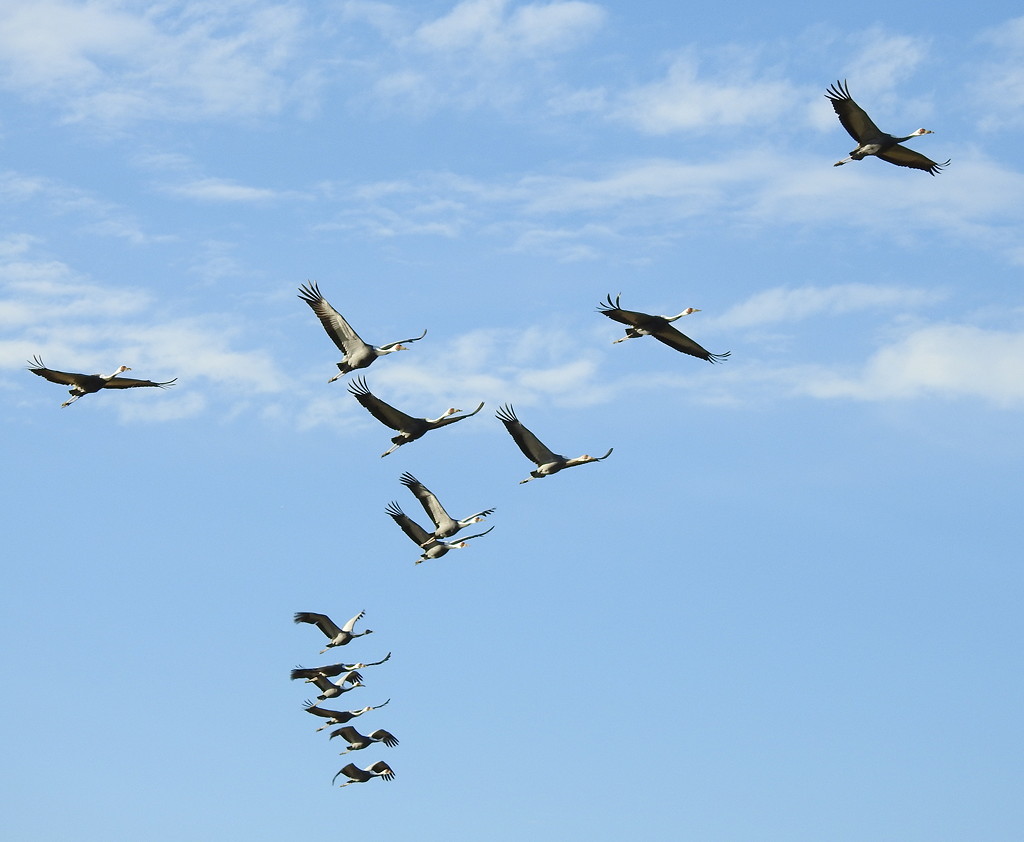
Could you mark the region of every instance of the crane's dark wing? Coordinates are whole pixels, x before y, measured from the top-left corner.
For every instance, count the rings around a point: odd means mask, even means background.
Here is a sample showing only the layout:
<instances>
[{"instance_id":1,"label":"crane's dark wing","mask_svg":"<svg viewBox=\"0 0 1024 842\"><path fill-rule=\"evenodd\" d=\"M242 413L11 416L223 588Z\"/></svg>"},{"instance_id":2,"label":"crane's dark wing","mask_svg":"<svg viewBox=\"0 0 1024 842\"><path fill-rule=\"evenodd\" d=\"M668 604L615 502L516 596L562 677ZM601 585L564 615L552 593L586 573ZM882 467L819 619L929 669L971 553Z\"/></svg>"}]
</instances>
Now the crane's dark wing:
<instances>
[{"instance_id":1,"label":"crane's dark wing","mask_svg":"<svg viewBox=\"0 0 1024 842\"><path fill-rule=\"evenodd\" d=\"M492 526L483 532L474 535L463 537L459 536L458 539L459 542L463 542L471 540L475 538L480 537L487 534L496 527Z\"/></svg>"},{"instance_id":2,"label":"crane's dark wing","mask_svg":"<svg viewBox=\"0 0 1024 842\"><path fill-rule=\"evenodd\" d=\"M104 388L123 389L141 387L154 387L165 388L172 385L176 382L177 377L169 381L159 382L117 376L109 379L105 383Z\"/></svg>"},{"instance_id":3,"label":"crane's dark wing","mask_svg":"<svg viewBox=\"0 0 1024 842\"><path fill-rule=\"evenodd\" d=\"M432 426L436 428L448 425L468 418L480 412L484 405L482 401L476 409L471 412L456 416L457 415L450 415L432 423Z\"/></svg>"},{"instance_id":4,"label":"crane's dark wing","mask_svg":"<svg viewBox=\"0 0 1024 842\"><path fill-rule=\"evenodd\" d=\"M405 339L379 346L381 351L387 351L400 344L410 343L421 340L426 334L427 330L425 329L420 336L413 338Z\"/></svg>"},{"instance_id":5,"label":"crane's dark wing","mask_svg":"<svg viewBox=\"0 0 1024 842\"><path fill-rule=\"evenodd\" d=\"M326 711L322 713L318 713L315 715L326 716L335 719L339 723L345 723L356 717L370 711L375 710L388 704L391 700L389 699L380 705L376 706L367 706L361 709L342 712L343 711ZM339 736L342 729L338 729L329 733L332 740L335 736ZM313 710L307 707L308 712L314 713ZM318 711L323 709L317 708ZM307 701L307 705L311 704Z\"/></svg>"},{"instance_id":6,"label":"crane's dark wing","mask_svg":"<svg viewBox=\"0 0 1024 842\"><path fill-rule=\"evenodd\" d=\"M608 294L606 302L599 303L598 307L598 311L615 321L633 326L641 326L652 318L649 314L621 309L619 305L620 297L618 295L613 303L610 294Z\"/></svg>"},{"instance_id":7,"label":"crane's dark wing","mask_svg":"<svg viewBox=\"0 0 1024 842\"><path fill-rule=\"evenodd\" d=\"M340 663L338 664L328 665L315 668L305 668L297 667L291 670L290 676L292 680L301 678L310 679L317 675L322 675L332 677L338 676L343 673L350 672L352 676L351 681L357 682L361 682L361 675L354 669L354 665Z\"/></svg>"},{"instance_id":8,"label":"crane's dark wing","mask_svg":"<svg viewBox=\"0 0 1024 842\"><path fill-rule=\"evenodd\" d=\"M525 456L539 466L548 463L562 460L565 458L550 450L530 431L521 424L515 414L511 405L503 405L495 415L504 425Z\"/></svg>"},{"instance_id":9,"label":"crane's dark wing","mask_svg":"<svg viewBox=\"0 0 1024 842\"><path fill-rule=\"evenodd\" d=\"M656 339L680 352L714 363L724 361L731 353L714 354L709 352L697 343L676 329L671 325L666 323L650 334Z\"/></svg>"},{"instance_id":10,"label":"crane's dark wing","mask_svg":"<svg viewBox=\"0 0 1024 842\"><path fill-rule=\"evenodd\" d=\"M367 738L360 734L354 726L346 726L332 733L332 738L336 735L343 737L348 743L353 744L361 742L365 742Z\"/></svg>"},{"instance_id":11,"label":"crane's dark wing","mask_svg":"<svg viewBox=\"0 0 1024 842\"><path fill-rule=\"evenodd\" d=\"M304 708L308 713L325 718L333 718L343 716L345 712L328 710L320 707L309 700L304 700ZM342 719L341 721L346 721Z\"/></svg>"},{"instance_id":12,"label":"crane's dark wing","mask_svg":"<svg viewBox=\"0 0 1024 842\"><path fill-rule=\"evenodd\" d=\"M389 660L391 656L391 651L385 657L379 661L370 663L368 662L363 665L368 666L372 666L379 665Z\"/></svg>"},{"instance_id":13,"label":"crane's dark wing","mask_svg":"<svg viewBox=\"0 0 1024 842\"><path fill-rule=\"evenodd\" d=\"M320 320L327 333L335 344L346 356L352 352L364 347L370 347L358 335L340 313L335 310L323 297L316 282L299 286L299 297L309 305Z\"/></svg>"},{"instance_id":14,"label":"crane's dark wing","mask_svg":"<svg viewBox=\"0 0 1024 842\"><path fill-rule=\"evenodd\" d=\"M312 675L308 676L309 680L315 683L323 690L329 689L331 685L330 677L339 677L335 683L339 686L347 682L354 685L362 683L362 676L358 671L354 670L345 671L341 674L342 671L330 672L320 672L305 670L292 670L292 678L296 678L295 672L312 672ZM318 683L322 681L327 683Z\"/></svg>"},{"instance_id":15,"label":"crane's dark wing","mask_svg":"<svg viewBox=\"0 0 1024 842\"><path fill-rule=\"evenodd\" d=\"M385 508L386 513L391 516L410 539L420 546L430 541L433 536L422 527L406 515L399 505L395 501L391 501Z\"/></svg>"},{"instance_id":16,"label":"crane's dark wing","mask_svg":"<svg viewBox=\"0 0 1024 842\"><path fill-rule=\"evenodd\" d=\"M407 472L400 477L400 481L409 489L420 502L426 512L436 526L440 525L443 521L451 519L435 495L413 476Z\"/></svg>"},{"instance_id":17,"label":"crane's dark wing","mask_svg":"<svg viewBox=\"0 0 1024 842\"><path fill-rule=\"evenodd\" d=\"M315 624L327 637L332 639L340 634L343 631L326 615L313 612L298 612L294 614L294 623L301 623Z\"/></svg>"},{"instance_id":18,"label":"crane's dark wing","mask_svg":"<svg viewBox=\"0 0 1024 842\"><path fill-rule=\"evenodd\" d=\"M950 163L950 159L940 164L935 162L916 151L900 144L897 144L881 152L876 153L876 157L895 165L923 170L934 176Z\"/></svg>"},{"instance_id":19,"label":"crane's dark wing","mask_svg":"<svg viewBox=\"0 0 1024 842\"><path fill-rule=\"evenodd\" d=\"M340 664L314 668L304 668L298 666L290 671L290 680L303 679L311 679L317 675L335 676L349 668L350 665Z\"/></svg>"},{"instance_id":20,"label":"crane's dark wing","mask_svg":"<svg viewBox=\"0 0 1024 842\"><path fill-rule=\"evenodd\" d=\"M359 377L352 380L349 385L349 391L378 421L395 430L400 431L411 428L418 420L397 409L381 400L372 394L365 383L365 378Z\"/></svg>"},{"instance_id":21,"label":"crane's dark wing","mask_svg":"<svg viewBox=\"0 0 1024 842\"><path fill-rule=\"evenodd\" d=\"M295 667L290 672L290 680L305 679L310 679L317 675L323 674L318 668L307 668Z\"/></svg>"},{"instance_id":22,"label":"crane's dark wing","mask_svg":"<svg viewBox=\"0 0 1024 842\"><path fill-rule=\"evenodd\" d=\"M841 83L838 81L829 87L825 96L829 98L842 125L853 138L859 143L885 136L878 128L867 114L850 96L845 80Z\"/></svg>"},{"instance_id":23,"label":"crane's dark wing","mask_svg":"<svg viewBox=\"0 0 1024 842\"><path fill-rule=\"evenodd\" d=\"M386 781L390 781L395 777L395 773L386 761L379 761L367 767L367 771L375 773Z\"/></svg>"},{"instance_id":24,"label":"crane's dark wing","mask_svg":"<svg viewBox=\"0 0 1024 842\"><path fill-rule=\"evenodd\" d=\"M332 778L332 785L338 776L344 774L351 780L362 782L368 781L373 775L361 769L353 763L345 766Z\"/></svg>"},{"instance_id":25,"label":"crane's dark wing","mask_svg":"<svg viewBox=\"0 0 1024 842\"><path fill-rule=\"evenodd\" d=\"M398 739L394 737L394 735L383 729L378 729L369 735L370 739L381 742L388 747L396 747L399 743Z\"/></svg>"},{"instance_id":26,"label":"crane's dark wing","mask_svg":"<svg viewBox=\"0 0 1024 842\"><path fill-rule=\"evenodd\" d=\"M336 687L336 686L327 676L320 674L316 674L309 679L318 689L325 692Z\"/></svg>"},{"instance_id":27,"label":"crane's dark wing","mask_svg":"<svg viewBox=\"0 0 1024 842\"><path fill-rule=\"evenodd\" d=\"M67 385L77 385L78 379L88 375L76 373L71 373L54 370L46 368L39 356L35 356L29 362L29 368L28 370L52 382Z\"/></svg>"}]
</instances>

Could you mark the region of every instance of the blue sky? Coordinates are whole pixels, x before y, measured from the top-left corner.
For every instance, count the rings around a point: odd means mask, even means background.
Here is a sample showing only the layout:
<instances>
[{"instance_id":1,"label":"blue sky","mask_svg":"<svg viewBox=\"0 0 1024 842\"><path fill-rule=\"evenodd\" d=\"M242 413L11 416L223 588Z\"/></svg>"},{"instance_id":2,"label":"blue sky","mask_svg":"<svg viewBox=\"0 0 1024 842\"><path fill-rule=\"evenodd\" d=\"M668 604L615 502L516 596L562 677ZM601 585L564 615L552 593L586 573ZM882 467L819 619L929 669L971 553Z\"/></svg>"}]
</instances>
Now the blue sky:
<instances>
[{"instance_id":1,"label":"blue sky","mask_svg":"<svg viewBox=\"0 0 1024 842\"><path fill-rule=\"evenodd\" d=\"M1011 3L941 9L916 2L857 16L839 5L725 3L695 11L665 2L91 2L0 3L0 380L6 496L2 741L11 771L5 836L39 840L283 839L301 829L404 839L972 840L1021 838L1020 488L1024 399L1024 177L1018 159L1024 108L1024 19ZM375 394L416 415L487 403L480 415L380 458L390 436L332 377L339 355L296 290L311 279L369 342L428 336L363 372ZM355 707L393 701L355 724L391 730L402 742L341 757L301 707L309 688L287 680L291 666L375 659L395 653L343 700ZM410 470L459 515L495 506L493 533L427 564L383 511L390 499L424 518L398 477ZM833 168L854 147L823 94L839 78L885 131L935 130L910 144L950 167L936 178L871 159ZM647 339L612 345L623 329L595 311L609 292L629 308L665 314L698 307L679 327L728 362L713 367ZM520 486L530 467L493 414L505 402L550 447L569 456L615 449L607 461ZM179 380L173 389L97 393L61 410L66 391L24 371L35 353L55 369ZM324 657L319 631L290 622L293 611L325 612L341 622L363 608L372 634ZM334 791L330 779L349 759L365 766L384 758L398 777Z\"/></svg>"}]
</instances>

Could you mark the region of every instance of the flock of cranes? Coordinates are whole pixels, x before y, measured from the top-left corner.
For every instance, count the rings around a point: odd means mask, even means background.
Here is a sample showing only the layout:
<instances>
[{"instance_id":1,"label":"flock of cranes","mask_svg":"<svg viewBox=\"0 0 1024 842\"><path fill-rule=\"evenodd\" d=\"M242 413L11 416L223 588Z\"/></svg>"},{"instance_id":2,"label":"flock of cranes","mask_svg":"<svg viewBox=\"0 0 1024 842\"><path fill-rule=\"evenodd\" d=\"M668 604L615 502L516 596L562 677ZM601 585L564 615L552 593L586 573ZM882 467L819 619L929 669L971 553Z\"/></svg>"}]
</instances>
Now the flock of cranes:
<instances>
[{"instance_id":1,"label":"flock of cranes","mask_svg":"<svg viewBox=\"0 0 1024 842\"><path fill-rule=\"evenodd\" d=\"M910 139L935 132L921 127L905 137L896 137L880 130L865 111L853 100L846 81L835 81L825 93L842 125L858 145L848 156L833 165L838 166L872 156L898 166L923 170L934 176L951 163L949 159L940 164L901 144ZM299 286L299 297L308 304L342 354L342 360L337 363L338 373L328 381L334 381L355 370L366 368L382 356L407 349L407 345L425 338L426 329L418 336L374 346L365 342L338 311L323 297L316 281ZM618 342L649 335L681 352L712 362L722 362L730 353L712 354L669 324L700 310L689 308L674 316L656 316L620 309L618 296L613 303L610 295L598 308L609 318L629 326ZM400 433L392 439L393 446L381 456L386 456L398 447L421 437L428 431L475 415L483 406L482 402L473 412L456 416L461 410L451 408L437 419L419 418L407 415L373 395L362 378L350 384L350 392L376 419ZM85 395L105 389L124 389L142 387L168 388L176 379L160 382L118 376L131 369L123 365L110 375L73 373L48 369L36 355L30 362L29 370L52 382L70 386L71 399L60 405L66 407ZM525 437L516 437L517 442L529 458L534 459L522 442Z\"/></svg>"},{"instance_id":2,"label":"flock of cranes","mask_svg":"<svg viewBox=\"0 0 1024 842\"><path fill-rule=\"evenodd\" d=\"M381 660L368 663L341 663L312 668L295 667L289 677L313 684L320 692L315 702L305 701L305 711L327 720L317 731L340 724L329 736L343 738L349 746L341 754L362 750L378 743L390 748L399 745L396 736L381 728L364 736L349 721L389 704L390 698L381 704L344 711L323 709L317 702L332 700L363 686L362 670L385 663L392 657L390 652ZM415 564L442 557L451 550L465 548L471 540L488 535L494 527L454 540L464 528L483 521L496 510L490 507L458 519L450 516L435 494L409 472L401 474L400 482L418 499L433 528L426 528L408 516L396 500L386 504L385 511L421 551ZM835 166L872 155L897 166L920 169L935 175L951 162L937 163L901 143L932 131L922 128L903 138L883 133L850 95L846 82L835 82L825 93L843 126L859 146ZM299 286L299 298L307 303L343 356L330 383L354 371L368 368L379 358L405 349L426 336L426 329L418 336L376 346L365 343L341 314L323 296L315 281ZM711 353L672 324L700 310L690 307L675 315L656 315L624 309L610 294L598 306L598 312L625 326L625 335L612 343L650 336L678 352L715 364L726 361L731 352ZM469 412L451 407L435 419L406 414L372 393L363 375L350 381L348 391L376 420L396 432L382 458L436 429L473 417L484 408L483 402ZM552 475L566 469L607 459L614 448L597 457L586 454L569 458L553 451L519 420L511 404L504 404L495 414L526 458L536 466L521 483ZM85 395L108 389L173 386L177 378L161 382L120 376L131 369L123 365L109 375L70 373L47 368L38 355L30 361L29 371L52 382L70 387L71 398L60 405L65 408ZM294 622L316 625L329 641L320 654L372 633L370 629L357 632L355 627L365 614L361 611L340 627L324 614L300 611L294 615ZM343 774L348 780L342 787L380 777L390 782L396 773L383 759L363 769L350 762L335 774L332 784Z\"/></svg>"},{"instance_id":3,"label":"flock of cranes","mask_svg":"<svg viewBox=\"0 0 1024 842\"><path fill-rule=\"evenodd\" d=\"M457 519L450 515L436 495L408 471L399 480L420 503L433 529L422 526L405 513L396 500L385 505L385 511L421 552L415 564L442 557L453 549L467 548L469 541L491 533L493 526L472 535L459 537L462 530L487 518L496 510L490 507ZM405 344L423 337L376 347L366 344L323 296L314 282L299 287L299 297L311 306L328 334L343 355L331 383L349 372L369 367L378 357L405 349ZM358 376L349 383L349 393L380 422L398 433L382 457L438 428L469 418L483 410L483 401L469 413L451 407L436 419L411 416L373 395L364 377ZM698 310L688 308L677 316L659 316L620 309L618 297L613 304L610 294L598 311L627 326L625 339L650 335L677 350L713 363L724 361L729 354L712 354L669 324ZM495 413L524 455L537 466L522 483L554 474L564 469L609 458L612 448L598 458L586 454L570 459L551 450L520 422L511 405L504 405ZM316 702L337 698L363 684L361 670L390 659L390 653L381 661L370 664L336 664L311 669L298 667L291 671L291 679L303 679L321 690ZM329 735L343 737L350 747L343 753L364 749L378 742L390 748L399 743L393 734L381 728L365 736L347 722L382 705L347 711L327 710L307 700L306 711L329 720L326 725L343 725ZM329 641L322 653L333 647L347 645L353 638L373 633L370 628L358 633L354 628L364 615L362 611L340 627L324 614L301 612L294 614L295 623L315 624ZM343 774L348 780L342 787L380 777L390 782L396 774L388 762L381 760L363 768L350 763L336 773L331 785Z\"/></svg>"},{"instance_id":4,"label":"flock of cranes","mask_svg":"<svg viewBox=\"0 0 1024 842\"><path fill-rule=\"evenodd\" d=\"M421 552L415 564L442 557L453 549L467 548L469 541L489 534L494 527L460 538L461 531L488 518L496 509L487 508L457 519L450 515L435 494L408 471L400 475L400 482L415 496L429 519L432 529L422 526L405 513L396 500L385 505L385 511ZM299 297L308 303L343 356L338 364L339 372L329 383L352 371L370 366L378 357L405 349L401 341L374 348L362 341L348 323L323 297L316 282L299 287ZM483 410L483 401L470 413L451 407L436 419L413 417L378 398L370 390L364 377L356 377L349 384L349 393L380 422L398 433L382 457L436 429L473 416ZM712 354L669 324L698 310L690 308L675 316L661 316L620 309L618 296L613 303L610 295L598 307L599 312L627 326L625 340L649 335L679 351L712 363L724 361L730 353ZM561 470L609 458L613 449L596 458L586 454L571 459L554 452L519 420L511 404L499 407L496 415L524 455L537 467L521 483L555 474ZM311 669L298 667L292 670L291 679L303 679L321 690L316 702L336 698L364 684L359 670L388 661L390 653L381 661L372 663L336 664ZM329 735L343 737L348 743L347 753L381 743L389 748L398 744L398 739L382 728L364 736L348 721L382 705L347 711L327 710L307 700L306 711L329 720L318 731L332 725L343 725ZM340 627L326 615L312 612L295 613L294 622L315 624L328 640L324 653L333 647L346 645L354 638L370 634L373 630L355 631L356 624L365 616L362 611ZM343 774L348 780L342 787L380 777L390 782L396 774L388 762L381 760L363 768L351 763L338 770L331 785Z\"/></svg>"},{"instance_id":5,"label":"flock of cranes","mask_svg":"<svg viewBox=\"0 0 1024 842\"><path fill-rule=\"evenodd\" d=\"M376 662L340 663L311 668L295 667L290 672L291 681L301 679L314 685L322 691L316 701L333 699L364 685L360 670L379 665L390 660L392 652ZM328 719L324 725L316 729L318 732L332 725L343 725L329 734L330 739L341 737L347 742L348 748L342 751L341 755L367 748L379 742L388 748L398 746L399 741L392 733L384 729L378 729L365 736L347 722L366 713L380 708L390 703L390 699L381 704L348 711L327 710L308 700L304 703L306 712ZM316 625L329 640L320 655L332 648L346 645L356 638L371 634L371 629L355 632L355 626L366 614L362 610L340 627L327 615L313 612L296 612L294 622ZM380 760L362 769L351 762L339 770L332 779L332 786L341 774L349 779L339 787L367 781L378 776L389 782L395 777L395 772L386 761Z\"/></svg>"}]
</instances>

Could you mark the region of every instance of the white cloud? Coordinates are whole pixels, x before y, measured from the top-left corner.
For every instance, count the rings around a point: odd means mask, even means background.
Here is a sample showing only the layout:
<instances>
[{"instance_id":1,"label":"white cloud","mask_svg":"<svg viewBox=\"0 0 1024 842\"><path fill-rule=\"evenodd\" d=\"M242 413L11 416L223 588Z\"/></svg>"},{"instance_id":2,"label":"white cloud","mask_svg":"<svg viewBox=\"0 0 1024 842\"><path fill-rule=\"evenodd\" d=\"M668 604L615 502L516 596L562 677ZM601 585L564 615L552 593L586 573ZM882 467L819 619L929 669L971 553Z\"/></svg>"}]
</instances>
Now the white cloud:
<instances>
[{"instance_id":1,"label":"white cloud","mask_svg":"<svg viewBox=\"0 0 1024 842\"><path fill-rule=\"evenodd\" d=\"M897 310L916 309L946 297L942 292L893 286L852 283L828 286L778 287L760 292L730 309L720 317L712 320L717 327L742 328L774 323L799 321L823 314L834 315L867 309Z\"/></svg>"},{"instance_id":2,"label":"white cloud","mask_svg":"<svg viewBox=\"0 0 1024 842\"><path fill-rule=\"evenodd\" d=\"M142 379L167 380L176 377L199 394L212 383L217 384L217 393L238 399L253 394L273 394L284 390L291 384L266 349L240 350L245 340L243 327L234 314L212 314L199 317L171 314L159 306L151 294L140 289L97 284L82 278L62 261L34 261L19 253L15 259L0 263L0 286L6 293L0 304L0 320L6 336L0 344L0 366L21 369L25 359L37 354L50 366L65 371L108 372L125 363ZM169 420L205 408L205 399L191 398L177 409L165 408L153 412Z\"/></svg>"},{"instance_id":3,"label":"white cloud","mask_svg":"<svg viewBox=\"0 0 1024 842\"><path fill-rule=\"evenodd\" d=\"M885 401L935 397L948 398L977 398L1004 408L1024 407L1024 333L980 328L972 325L940 324L916 329L897 342L876 352L856 376L845 376L832 372L806 373L799 390L819 398L850 398L868 401Z\"/></svg>"},{"instance_id":4,"label":"white cloud","mask_svg":"<svg viewBox=\"0 0 1024 842\"><path fill-rule=\"evenodd\" d=\"M523 406L585 407L607 402L618 387L609 384L600 364L600 352L581 345L576 337L560 328L531 327L520 329L477 329L396 357L385 364L373 367L372 393L410 415L421 417L437 417L451 406L469 412L484 402L483 414L495 411L498 405L507 402ZM324 425L341 431L378 426L342 389L326 394L321 392L305 397L294 417L301 430ZM629 377L628 388L635 388L639 378Z\"/></svg>"},{"instance_id":5,"label":"white cloud","mask_svg":"<svg viewBox=\"0 0 1024 842\"><path fill-rule=\"evenodd\" d=\"M491 405L506 402L528 405L542 402L565 406L585 406L603 402L609 393L602 374L597 351L583 346L569 332L559 328L530 327L522 329L481 329L468 332L439 347L395 360L375 375L375 386L390 403L392 396L396 405L422 406L424 413L437 406L440 412L450 405L472 410L481 399Z\"/></svg>"},{"instance_id":6,"label":"white cloud","mask_svg":"<svg viewBox=\"0 0 1024 842\"><path fill-rule=\"evenodd\" d=\"M117 401L116 406L118 417L123 423L139 422L162 423L190 418L201 415L207 407L207 401L202 395L194 391L181 392L175 384L164 398L152 394L145 400Z\"/></svg>"},{"instance_id":7,"label":"white cloud","mask_svg":"<svg viewBox=\"0 0 1024 842\"><path fill-rule=\"evenodd\" d=\"M600 6L576 0L543 4L526 4L509 9L509 0L464 0L442 17L420 26L413 36L415 44L439 52L467 51L477 53L492 61L506 60L522 56L543 56L552 52L569 50L587 38L603 24L606 14Z\"/></svg>"},{"instance_id":8,"label":"white cloud","mask_svg":"<svg viewBox=\"0 0 1024 842\"><path fill-rule=\"evenodd\" d=\"M686 56L673 60L665 79L639 87L622 95L620 103L613 111L614 116L635 126L641 131L656 134L663 134L676 131L698 131L753 124L771 124L780 120L800 100L791 84L784 81L765 81L762 74L753 69L748 73L731 72L728 79L702 79L696 57Z\"/></svg>"},{"instance_id":9,"label":"white cloud","mask_svg":"<svg viewBox=\"0 0 1024 842\"><path fill-rule=\"evenodd\" d=\"M385 36L396 39L401 36L408 33L412 27L404 10L392 4L370 0L346 0L342 5L342 18L347 22L357 21L365 22Z\"/></svg>"},{"instance_id":10,"label":"white cloud","mask_svg":"<svg viewBox=\"0 0 1024 842\"><path fill-rule=\"evenodd\" d=\"M34 198L47 190L48 182L44 178L34 177L11 171L0 172L0 194L6 202L22 201Z\"/></svg>"},{"instance_id":11,"label":"white cloud","mask_svg":"<svg viewBox=\"0 0 1024 842\"><path fill-rule=\"evenodd\" d=\"M919 233L927 236L939 232L976 247L1000 251L1013 260L1024 245L1021 224L1024 219L1024 175L990 160L962 145L950 168L934 178L917 171L901 169L871 158L834 169L803 156L764 162L764 183L751 185L749 202L740 210L748 219L771 225L798 222L820 226L832 224L856 231L859 237L886 239L911 244ZM925 151L943 160L949 145L936 152L926 147ZM849 147L848 143L841 147L840 157Z\"/></svg>"},{"instance_id":12,"label":"white cloud","mask_svg":"<svg viewBox=\"0 0 1024 842\"><path fill-rule=\"evenodd\" d=\"M1007 21L982 33L979 39L985 51L985 60L971 69L973 79L969 82L970 104L982 110L981 129L992 131L1020 125L1024 120L1024 16Z\"/></svg>"},{"instance_id":13,"label":"white cloud","mask_svg":"<svg viewBox=\"0 0 1024 842\"><path fill-rule=\"evenodd\" d=\"M423 115L444 107L514 110L517 103L546 101L565 55L587 41L602 27L607 13L596 4L571 0L547 3L515 4L506 0L463 0L435 19L412 21L406 12L386 4L357 2L345 4L344 15L350 23L365 22L381 40L349 36L345 65L366 79L355 96L370 109L400 109L403 115Z\"/></svg>"},{"instance_id":14,"label":"white cloud","mask_svg":"<svg viewBox=\"0 0 1024 842\"><path fill-rule=\"evenodd\" d=\"M38 238L32 235L24 233L7 233L0 241L0 260L6 260L12 257L27 253L32 247L38 243Z\"/></svg>"},{"instance_id":15,"label":"white cloud","mask_svg":"<svg viewBox=\"0 0 1024 842\"><path fill-rule=\"evenodd\" d=\"M713 217L715 226L778 228L795 223L815 227L842 227L860 238L877 238L908 244L938 232L975 247L1000 251L1010 260L1020 261L1024 244L1024 175L963 149L951 167L936 178L871 159L834 169L831 164L836 158L799 151L783 154L775 150L740 151L694 161L663 159L636 160L579 174L585 168L578 166L574 175L528 174L514 179L485 181L447 172L427 172L406 180L324 188L332 200L345 206L328 226L359 230L375 236L436 234L451 237L473 235L504 238L503 248L547 254L563 260L604 259L612 242L621 256L629 243L645 248L681 235ZM836 154L839 158L849 147L845 132ZM687 229L670 225L685 220ZM630 260L643 256L640 247Z\"/></svg>"},{"instance_id":16,"label":"white cloud","mask_svg":"<svg viewBox=\"0 0 1024 842\"><path fill-rule=\"evenodd\" d=\"M239 184L228 179L214 178L204 178L187 182L183 184L165 187L166 192L179 197L211 202L264 202L277 198L282 195L273 190Z\"/></svg>"},{"instance_id":17,"label":"white cloud","mask_svg":"<svg viewBox=\"0 0 1024 842\"><path fill-rule=\"evenodd\" d=\"M91 193L51 179L8 171L0 173L0 197L9 205L21 204L30 205L34 204L54 216L71 216L81 221L83 230L94 235L124 239L134 244L139 244L157 241L166 241L169 237L147 233L124 208L98 198Z\"/></svg>"},{"instance_id":18,"label":"white cloud","mask_svg":"<svg viewBox=\"0 0 1024 842\"><path fill-rule=\"evenodd\" d=\"M288 4L233 2L214 4L190 2L115 7L108 3L44 0L30 4L7 4L0 11L0 83L23 95L56 103L68 120L118 124L147 118L184 119L224 116L248 116L278 112L287 100L303 98L314 84L313 75L294 70L302 35L303 16L298 7Z\"/></svg>"},{"instance_id":19,"label":"white cloud","mask_svg":"<svg viewBox=\"0 0 1024 842\"><path fill-rule=\"evenodd\" d=\"M910 77L929 56L931 42L926 38L888 33L877 27L854 33L847 39L854 46L854 52L847 62L843 76L856 80L856 91L850 91L856 100L860 96L870 96L878 100L878 104L890 105L897 101L888 95L902 81ZM859 101L862 106L867 106L866 101Z\"/></svg>"},{"instance_id":20,"label":"white cloud","mask_svg":"<svg viewBox=\"0 0 1024 842\"><path fill-rule=\"evenodd\" d=\"M632 162L591 177L530 176L522 179L517 186L527 210L536 213L570 213L611 209L628 205L637 208L656 203L663 212L666 204L670 204L672 216L681 217L705 212L725 199L724 190L729 184L745 182L756 174L761 164L752 160L704 161L697 163L688 163L665 159Z\"/></svg>"},{"instance_id":21,"label":"white cloud","mask_svg":"<svg viewBox=\"0 0 1024 842\"><path fill-rule=\"evenodd\" d=\"M618 239L614 231L605 225L584 225L575 228L527 226L516 238L511 246L511 250L535 254L547 254L565 263L599 259L608 242Z\"/></svg>"},{"instance_id":22,"label":"white cloud","mask_svg":"<svg viewBox=\"0 0 1024 842\"><path fill-rule=\"evenodd\" d=\"M179 317L143 325L123 325L118 327L117 340L124 353L149 365L172 371L183 380L208 380L243 394L270 394L284 390L291 381L279 370L268 349L238 350L234 347L242 338L242 328L226 317L213 315L198 317Z\"/></svg>"}]
</instances>

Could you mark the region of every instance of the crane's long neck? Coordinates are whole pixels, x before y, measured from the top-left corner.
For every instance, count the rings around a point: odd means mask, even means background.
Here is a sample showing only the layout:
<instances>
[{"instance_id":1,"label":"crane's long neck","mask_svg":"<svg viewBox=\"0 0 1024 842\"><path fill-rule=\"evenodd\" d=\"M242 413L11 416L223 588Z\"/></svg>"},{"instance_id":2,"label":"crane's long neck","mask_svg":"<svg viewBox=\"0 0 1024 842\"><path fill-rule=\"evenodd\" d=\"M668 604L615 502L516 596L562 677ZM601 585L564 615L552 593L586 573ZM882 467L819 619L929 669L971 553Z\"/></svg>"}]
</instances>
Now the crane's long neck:
<instances>
[{"instance_id":1,"label":"crane's long neck","mask_svg":"<svg viewBox=\"0 0 1024 842\"><path fill-rule=\"evenodd\" d=\"M691 314L695 312L699 312L699 309L695 308L687 308L679 314L671 317L664 317L666 322L673 322L684 316Z\"/></svg>"},{"instance_id":2,"label":"crane's long neck","mask_svg":"<svg viewBox=\"0 0 1024 842\"><path fill-rule=\"evenodd\" d=\"M102 379L106 381L110 381L118 375L126 371L132 370L126 366L122 365L112 373L110 375L102 376Z\"/></svg>"},{"instance_id":3,"label":"crane's long neck","mask_svg":"<svg viewBox=\"0 0 1024 842\"><path fill-rule=\"evenodd\" d=\"M599 461L589 455L585 454L568 460L567 460L564 467L573 467L593 461Z\"/></svg>"},{"instance_id":4,"label":"crane's long neck","mask_svg":"<svg viewBox=\"0 0 1024 842\"><path fill-rule=\"evenodd\" d=\"M449 408L439 417L435 419L425 419L428 424L436 424L446 419L455 414L456 414L462 411L459 409L453 408Z\"/></svg>"},{"instance_id":5,"label":"crane's long neck","mask_svg":"<svg viewBox=\"0 0 1024 842\"><path fill-rule=\"evenodd\" d=\"M896 143L900 143L914 138L926 134L933 133L933 131L922 128L920 128L914 132L910 135L893 139Z\"/></svg>"}]
</instances>

